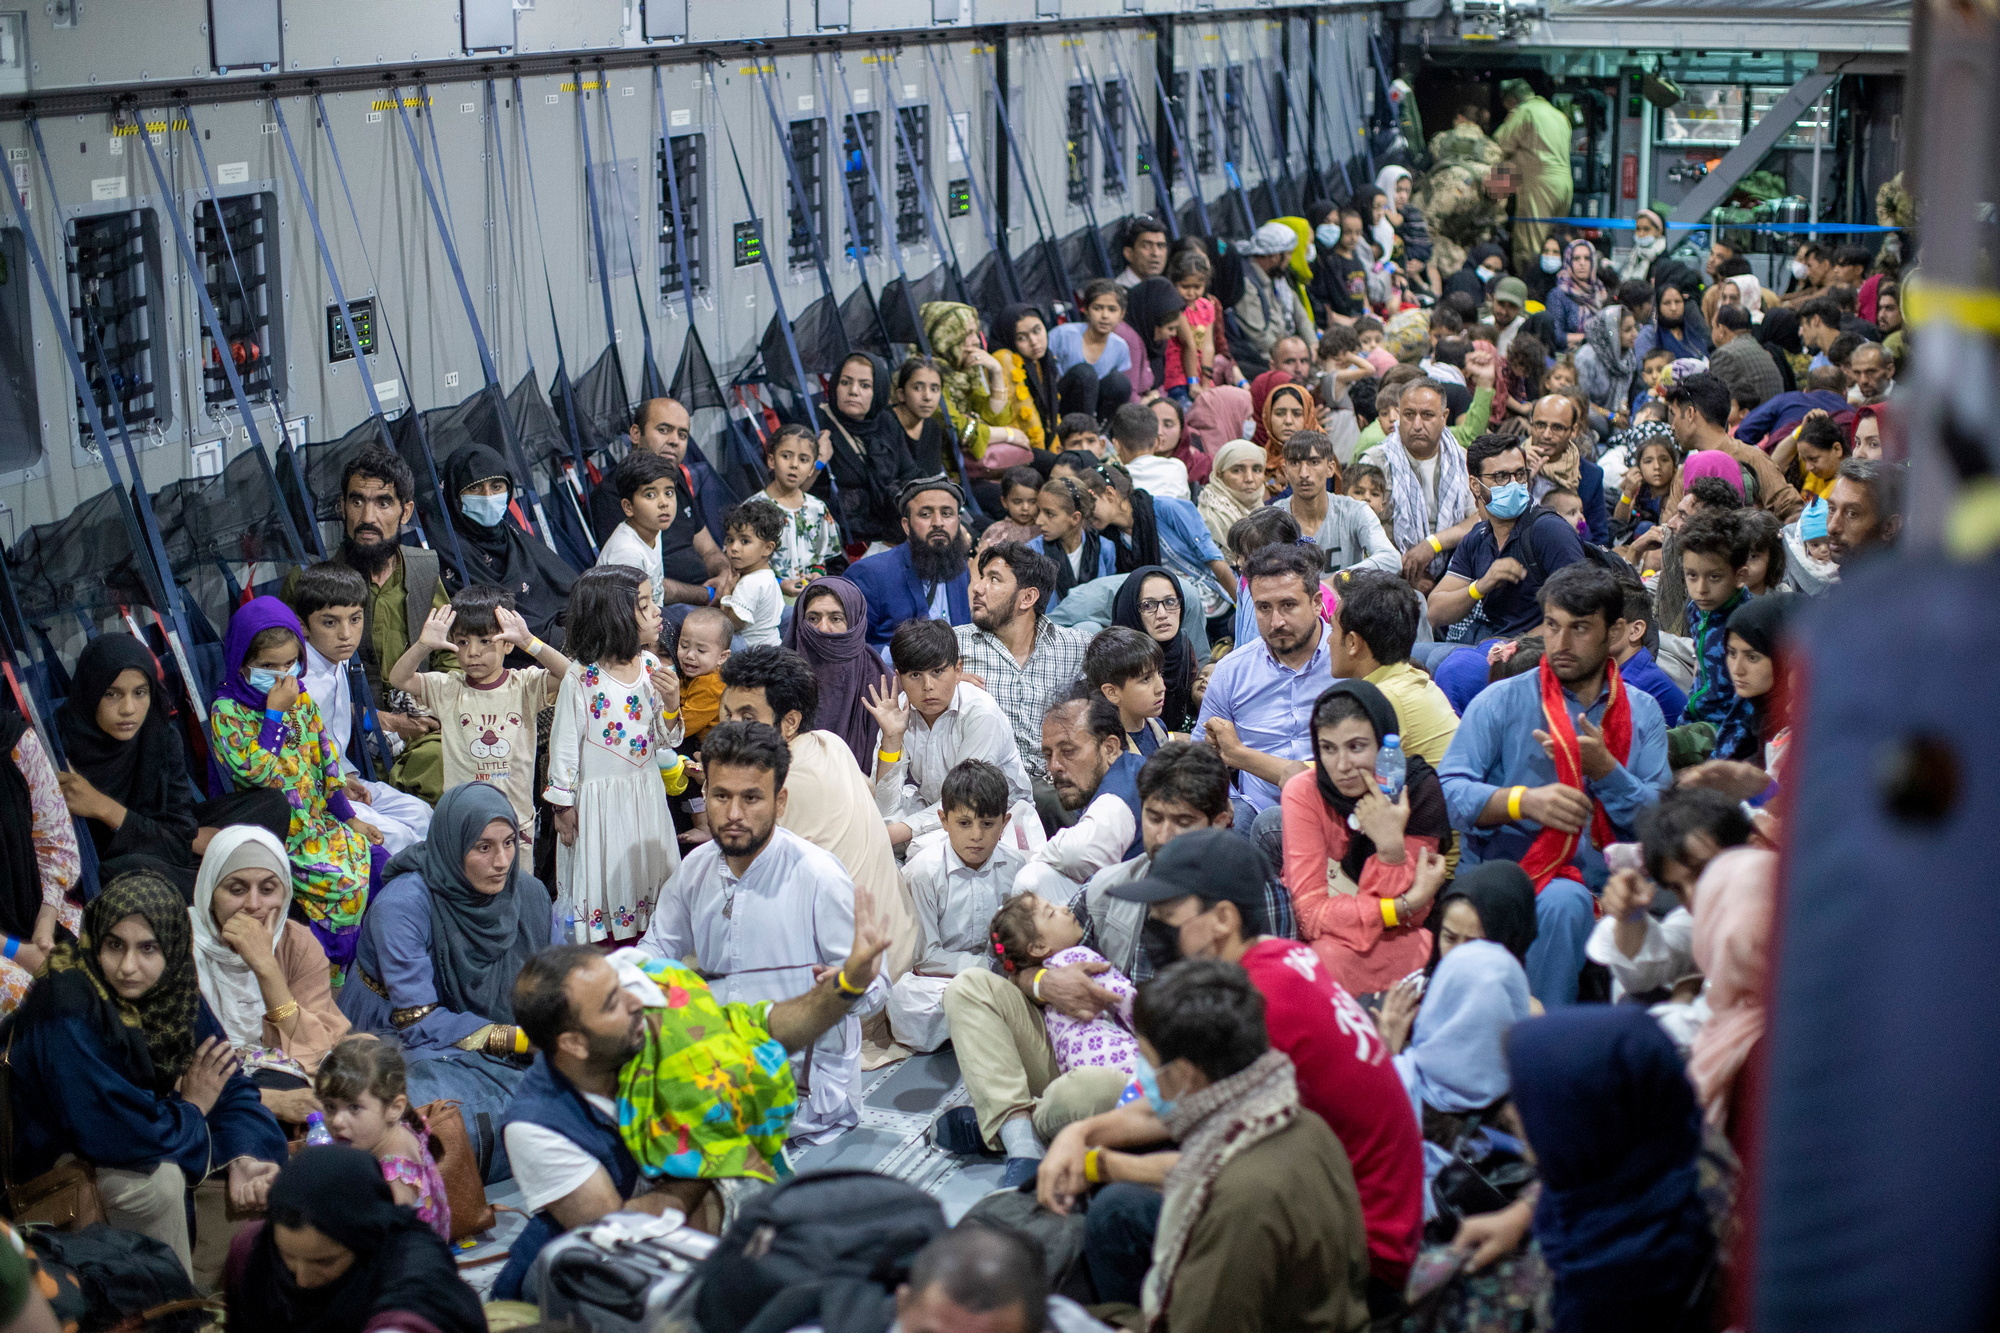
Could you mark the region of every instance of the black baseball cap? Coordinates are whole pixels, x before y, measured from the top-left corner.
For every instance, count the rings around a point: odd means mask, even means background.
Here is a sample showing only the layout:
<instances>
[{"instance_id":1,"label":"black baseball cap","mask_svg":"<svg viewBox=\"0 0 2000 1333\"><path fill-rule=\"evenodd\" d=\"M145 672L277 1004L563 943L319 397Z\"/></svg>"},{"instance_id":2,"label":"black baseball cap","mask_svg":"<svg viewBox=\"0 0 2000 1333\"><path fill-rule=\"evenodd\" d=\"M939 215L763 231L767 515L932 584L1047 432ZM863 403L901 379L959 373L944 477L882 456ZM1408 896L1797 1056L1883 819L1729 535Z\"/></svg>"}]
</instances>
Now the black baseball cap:
<instances>
[{"instance_id":1,"label":"black baseball cap","mask_svg":"<svg viewBox=\"0 0 2000 1333\"><path fill-rule=\"evenodd\" d=\"M1151 904L1191 895L1263 909L1268 868L1261 851L1251 839L1228 828L1204 828L1180 835L1154 853L1147 875L1110 888L1109 895L1123 900Z\"/></svg>"}]
</instances>

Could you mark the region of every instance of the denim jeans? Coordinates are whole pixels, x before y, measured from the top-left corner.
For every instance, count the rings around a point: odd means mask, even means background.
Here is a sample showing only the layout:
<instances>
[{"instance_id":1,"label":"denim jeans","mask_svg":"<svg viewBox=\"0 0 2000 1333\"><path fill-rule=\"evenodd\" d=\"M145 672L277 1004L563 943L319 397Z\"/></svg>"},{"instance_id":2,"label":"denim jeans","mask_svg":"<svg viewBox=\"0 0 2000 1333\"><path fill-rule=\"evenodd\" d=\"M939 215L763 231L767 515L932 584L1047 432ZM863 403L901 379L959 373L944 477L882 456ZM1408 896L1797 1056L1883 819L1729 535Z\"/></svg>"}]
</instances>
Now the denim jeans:
<instances>
[{"instance_id":1,"label":"denim jeans","mask_svg":"<svg viewBox=\"0 0 2000 1333\"><path fill-rule=\"evenodd\" d=\"M485 1165L483 1176L488 1185L510 1178L511 1172L501 1135L500 1120L526 1070L480 1053L455 1050L446 1054L408 1061L407 1090L413 1107L444 1098L458 1103L470 1144Z\"/></svg>"},{"instance_id":2,"label":"denim jeans","mask_svg":"<svg viewBox=\"0 0 2000 1333\"><path fill-rule=\"evenodd\" d=\"M1537 937L1527 952L1526 967L1532 993L1547 1009L1576 1002L1580 973L1586 961L1585 946L1594 925L1593 895L1582 884L1572 879L1560 878L1551 880L1536 897Z\"/></svg>"},{"instance_id":3,"label":"denim jeans","mask_svg":"<svg viewBox=\"0 0 2000 1333\"><path fill-rule=\"evenodd\" d=\"M1100 1303L1140 1304L1143 1281L1152 1261L1153 1244L1164 1200L1160 1190L1138 1185L1116 1182L1103 1188L1091 1197L1086 1215L1085 1259Z\"/></svg>"}]
</instances>

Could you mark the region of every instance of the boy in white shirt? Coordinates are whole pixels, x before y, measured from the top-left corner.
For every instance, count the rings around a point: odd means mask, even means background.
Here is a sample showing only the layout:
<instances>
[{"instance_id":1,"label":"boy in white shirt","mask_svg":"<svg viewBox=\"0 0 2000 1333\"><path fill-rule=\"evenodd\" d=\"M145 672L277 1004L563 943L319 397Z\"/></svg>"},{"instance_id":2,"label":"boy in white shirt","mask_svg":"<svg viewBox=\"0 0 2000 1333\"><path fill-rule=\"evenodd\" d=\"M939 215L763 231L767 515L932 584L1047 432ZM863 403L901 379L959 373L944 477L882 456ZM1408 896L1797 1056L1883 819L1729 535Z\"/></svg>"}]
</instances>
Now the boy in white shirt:
<instances>
[{"instance_id":1,"label":"boy in white shirt","mask_svg":"<svg viewBox=\"0 0 2000 1333\"><path fill-rule=\"evenodd\" d=\"M951 1034L941 1000L953 976L987 964L991 954L988 935L994 914L1013 893L1014 878L1027 858L1007 837L1010 784L996 766L973 758L954 766L944 780L938 811L947 837L932 842L911 856L904 869L918 918L919 944L912 969L892 987L886 1008L892 1032L899 1043L920 1052L937 1050Z\"/></svg>"},{"instance_id":2,"label":"boy in white shirt","mask_svg":"<svg viewBox=\"0 0 2000 1333\"><path fill-rule=\"evenodd\" d=\"M1114 412L1110 421L1110 435L1115 452L1136 486L1154 496L1186 500L1190 499L1190 484L1185 464L1176 458L1159 456L1154 452L1159 439L1159 422L1151 407L1143 403L1127 403Z\"/></svg>"},{"instance_id":3,"label":"boy in white shirt","mask_svg":"<svg viewBox=\"0 0 2000 1333\"><path fill-rule=\"evenodd\" d=\"M951 624L941 620L909 620L897 628L889 643L890 657L898 672L893 685L873 687L863 701L882 729L874 778L876 798L893 846L915 850L935 838L940 825L938 805L946 778L969 760L982 760L1000 773L1008 789L1008 808L1025 814L1016 843L1029 851L1045 840L1034 806L1032 786L1006 714L984 689L963 680L959 642ZM1033 825L1033 841L1028 843L1028 825Z\"/></svg>"},{"instance_id":4,"label":"boy in white shirt","mask_svg":"<svg viewBox=\"0 0 2000 1333\"><path fill-rule=\"evenodd\" d=\"M674 521L677 499L675 465L662 456L645 449L634 449L613 471L611 482L618 492L625 519L605 538L596 565L624 565L638 570L648 580L655 606L662 607L664 582L660 535Z\"/></svg>"},{"instance_id":5,"label":"boy in white shirt","mask_svg":"<svg viewBox=\"0 0 2000 1333\"><path fill-rule=\"evenodd\" d=\"M737 577L736 585L718 603L749 647L779 646L784 597L777 577L769 564L783 534L789 516L770 500L752 499L728 511L724 518L724 556Z\"/></svg>"},{"instance_id":6,"label":"boy in white shirt","mask_svg":"<svg viewBox=\"0 0 2000 1333\"><path fill-rule=\"evenodd\" d=\"M425 839L433 811L424 801L381 782L363 780L352 757L352 747L361 741L348 675L348 664L365 634L366 579L344 562L325 562L304 569L290 588L290 605L306 628L305 690L320 708L328 736L339 751L338 761L350 802L368 809L364 817L382 832L384 846L392 856Z\"/></svg>"}]
</instances>

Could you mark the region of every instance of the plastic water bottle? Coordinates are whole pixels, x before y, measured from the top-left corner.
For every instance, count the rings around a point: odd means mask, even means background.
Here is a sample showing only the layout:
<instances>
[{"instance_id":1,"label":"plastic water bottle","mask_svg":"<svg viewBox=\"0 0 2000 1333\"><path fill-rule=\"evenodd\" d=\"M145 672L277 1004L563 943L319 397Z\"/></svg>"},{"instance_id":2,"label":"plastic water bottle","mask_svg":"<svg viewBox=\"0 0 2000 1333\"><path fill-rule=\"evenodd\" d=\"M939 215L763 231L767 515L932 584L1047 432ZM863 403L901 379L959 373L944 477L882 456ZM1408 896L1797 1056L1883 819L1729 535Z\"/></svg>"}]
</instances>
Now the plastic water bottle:
<instances>
[{"instance_id":1,"label":"plastic water bottle","mask_svg":"<svg viewBox=\"0 0 2000 1333\"><path fill-rule=\"evenodd\" d=\"M315 1146L333 1145L336 1141L326 1126L322 1113L314 1111L309 1113L307 1123L306 1141L308 1145Z\"/></svg>"},{"instance_id":2,"label":"plastic water bottle","mask_svg":"<svg viewBox=\"0 0 2000 1333\"><path fill-rule=\"evenodd\" d=\"M1406 759L1397 734L1390 734L1385 737L1375 761L1375 777L1387 800L1393 802L1401 795L1406 783Z\"/></svg>"}]
</instances>

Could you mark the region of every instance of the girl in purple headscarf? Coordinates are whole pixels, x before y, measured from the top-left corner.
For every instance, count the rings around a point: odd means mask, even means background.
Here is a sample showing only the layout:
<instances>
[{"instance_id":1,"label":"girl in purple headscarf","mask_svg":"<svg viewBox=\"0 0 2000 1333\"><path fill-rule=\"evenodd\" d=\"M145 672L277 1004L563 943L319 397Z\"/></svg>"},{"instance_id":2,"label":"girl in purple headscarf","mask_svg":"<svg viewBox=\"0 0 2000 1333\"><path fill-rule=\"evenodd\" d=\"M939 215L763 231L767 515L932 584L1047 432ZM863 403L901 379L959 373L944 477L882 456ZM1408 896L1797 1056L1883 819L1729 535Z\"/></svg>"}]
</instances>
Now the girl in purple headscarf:
<instances>
[{"instance_id":1,"label":"girl in purple headscarf","mask_svg":"<svg viewBox=\"0 0 2000 1333\"><path fill-rule=\"evenodd\" d=\"M321 713L302 685L303 629L293 612L276 597L259 597L241 606L232 618L224 642L226 674L210 711L215 762L238 789L267 788L284 792L293 812L286 844L292 865L295 898L336 969L353 956L370 879L371 848L380 845L381 833L357 814L345 791L335 744L327 737Z\"/></svg>"}]
</instances>

